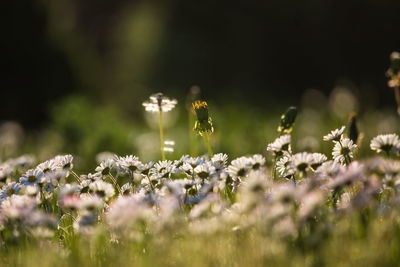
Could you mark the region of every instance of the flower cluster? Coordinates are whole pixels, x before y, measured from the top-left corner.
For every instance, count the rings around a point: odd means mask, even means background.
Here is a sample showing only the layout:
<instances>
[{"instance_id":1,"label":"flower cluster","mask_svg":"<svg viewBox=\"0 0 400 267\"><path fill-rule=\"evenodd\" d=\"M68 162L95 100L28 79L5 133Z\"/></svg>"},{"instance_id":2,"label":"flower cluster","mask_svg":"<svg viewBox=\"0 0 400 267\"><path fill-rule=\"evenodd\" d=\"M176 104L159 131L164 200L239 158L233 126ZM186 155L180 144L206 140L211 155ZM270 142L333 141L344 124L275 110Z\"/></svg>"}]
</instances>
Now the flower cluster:
<instances>
[{"instance_id":1,"label":"flower cluster","mask_svg":"<svg viewBox=\"0 0 400 267\"><path fill-rule=\"evenodd\" d=\"M352 140L348 138L343 136L344 131L346 127L342 126L340 129L336 129L332 131L327 135L323 137L324 142L325 141L333 141L334 143L334 147L332 152L333 160L342 164L344 163L349 164L353 158L354 154L353 153L354 150L357 146Z\"/></svg>"},{"instance_id":2,"label":"flower cluster","mask_svg":"<svg viewBox=\"0 0 400 267\"><path fill-rule=\"evenodd\" d=\"M352 140L344 136L344 126L329 133L323 139L334 143L331 160L323 153L293 152L291 146L292 136L288 133L280 136L267 146L267 151L273 155L272 175L266 158L260 154L239 157L229 161L228 155L221 153L209 156L193 157L184 154L179 159L143 162L135 155L120 156L107 153L98 154L99 163L92 173L78 175L74 169L74 159L72 155L60 155L36 165L32 156L25 156L0 163L1 180L0 195L0 247L30 239L49 242L54 239L66 246L76 237L87 240L101 236L109 238L110 244L131 241L143 244L146 238L167 239L171 234L190 235L207 235L221 232L226 233L258 229L257 233L282 242L304 241L304 237L321 242L324 235L315 229L333 229L342 216L360 214L367 210L372 214L381 214L383 210L398 211L400 194L400 162L397 158L400 145L399 137L395 134L380 135L372 139L369 147L378 153L386 152L385 158L378 157L367 161L356 160L354 156L355 145ZM206 109L206 104L197 102L196 110ZM208 122L208 114L202 121Z\"/></svg>"},{"instance_id":3,"label":"flower cluster","mask_svg":"<svg viewBox=\"0 0 400 267\"><path fill-rule=\"evenodd\" d=\"M268 150L274 153L278 158L276 169L280 176L289 180L269 176L265 158L258 154L252 156L236 158L229 163L227 154L216 154L212 158L183 156L179 159L144 163L138 157L131 155L108 158L101 162L94 173L78 176L73 170L73 159L71 155L58 156L23 172L20 176L16 176L17 165L10 171L0 192L0 232L8 231L6 241L26 235L38 238L48 238L53 236L56 229L64 229L59 238L67 238L72 228L75 235L91 236L104 227L110 231L115 239L133 238L140 241L147 232L160 233L178 226L194 234L221 231L227 228L236 229L257 225L264 225L278 236L295 238L300 228L318 215L322 222L327 214L338 211L353 211L377 201L376 195L391 191L396 195L400 185L400 162L390 159L362 162L354 161L345 166L346 156L351 158L354 145L350 139L344 138L340 128L323 139L334 140L333 160L329 160L324 154L303 152L293 154L290 147L290 135L281 136L268 146ZM382 151L390 144L397 148L395 135L375 137L370 144L375 151L379 142ZM350 151L343 151L347 146ZM8 166L9 161L1 166Z\"/></svg>"}]
</instances>

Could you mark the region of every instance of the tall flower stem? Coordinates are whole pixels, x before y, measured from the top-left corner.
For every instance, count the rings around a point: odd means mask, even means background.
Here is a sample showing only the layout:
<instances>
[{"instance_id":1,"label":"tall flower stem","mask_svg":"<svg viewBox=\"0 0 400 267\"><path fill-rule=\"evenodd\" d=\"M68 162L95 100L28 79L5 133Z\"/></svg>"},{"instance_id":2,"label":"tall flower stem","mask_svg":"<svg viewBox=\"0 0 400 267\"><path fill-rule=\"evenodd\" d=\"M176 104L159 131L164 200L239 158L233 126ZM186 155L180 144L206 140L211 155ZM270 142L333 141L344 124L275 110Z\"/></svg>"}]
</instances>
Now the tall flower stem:
<instances>
[{"instance_id":1,"label":"tall flower stem","mask_svg":"<svg viewBox=\"0 0 400 267\"><path fill-rule=\"evenodd\" d=\"M400 90L399 86L395 86L394 90L395 92L395 97L397 104L397 111L400 116Z\"/></svg>"},{"instance_id":2,"label":"tall flower stem","mask_svg":"<svg viewBox=\"0 0 400 267\"><path fill-rule=\"evenodd\" d=\"M82 182L79 176L72 170L71 171L71 172L77 181L80 183Z\"/></svg>"},{"instance_id":3,"label":"tall flower stem","mask_svg":"<svg viewBox=\"0 0 400 267\"><path fill-rule=\"evenodd\" d=\"M119 193L119 195L123 196L121 195L123 195L122 192L122 191L118 183L117 182L117 181L114 176L110 173L109 172L109 176L116 187Z\"/></svg>"},{"instance_id":4,"label":"tall flower stem","mask_svg":"<svg viewBox=\"0 0 400 267\"><path fill-rule=\"evenodd\" d=\"M195 116L190 112L188 112L188 117L189 125L188 123L189 128L188 129L190 144L190 154L193 158L194 157L197 155L197 145L196 141L197 137L193 132L193 126L195 123Z\"/></svg>"},{"instance_id":5,"label":"tall flower stem","mask_svg":"<svg viewBox=\"0 0 400 267\"><path fill-rule=\"evenodd\" d=\"M347 155L344 156L346 165L349 165L351 162L351 160L349 156Z\"/></svg>"},{"instance_id":6,"label":"tall flower stem","mask_svg":"<svg viewBox=\"0 0 400 267\"><path fill-rule=\"evenodd\" d=\"M208 150L210 157L211 158L213 157L213 153L209 143L208 136L207 132L204 132L203 134L204 140Z\"/></svg>"},{"instance_id":7,"label":"tall flower stem","mask_svg":"<svg viewBox=\"0 0 400 267\"><path fill-rule=\"evenodd\" d=\"M150 188L153 193L154 191L153 185L151 179L149 175L147 175L147 176L149 183Z\"/></svg>"},{"instance_id":8,"label":"tall flower stem","mask_svg":"<svg viewBox=\"0 0 400 267\"><path fill-rule=\"evenodd\" d=\"M275 155L272 168L272 178L274 182L276 178L275 179L276 169L277 155Z\"/></svg>"},{"instance_id":9,"label":"tall flower stem","mask_svg":"<svg viewBox=\"0 0 400 267\"><path fill-rule=\"evenodd\" d=\"M164 161L166 160L164 148L164 141L162 121L162 111L160 108L159 115L159 122L160 134L161 150L162 160Z\"/></svg>"}]
</instances>

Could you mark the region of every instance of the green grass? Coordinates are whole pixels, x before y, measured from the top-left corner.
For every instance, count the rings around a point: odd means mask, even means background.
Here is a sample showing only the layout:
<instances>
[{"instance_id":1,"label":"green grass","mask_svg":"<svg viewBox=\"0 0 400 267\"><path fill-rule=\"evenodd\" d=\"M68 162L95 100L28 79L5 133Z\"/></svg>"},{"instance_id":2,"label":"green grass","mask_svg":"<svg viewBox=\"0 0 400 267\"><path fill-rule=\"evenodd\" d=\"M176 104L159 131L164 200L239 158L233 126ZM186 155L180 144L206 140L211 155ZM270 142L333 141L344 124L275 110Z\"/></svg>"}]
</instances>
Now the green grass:
<instances>
[{"instance_id":1,"label":"green grass","mask_svg":"<svg viewBox=\"0 0 400 267\"><path fill-rule=\"evenodd\" d=\"M272 221L263 217L274 212L273 207L265 208L269 202L255 204L263 213L257 215L251 210L232 221L218 218L215 223L208 212L204 221L205 229L201 229L202 221L190 220L190 211L195 205L185 205L181 211L159 229L156 222L141 221L125 232L112 231L106 223L98 224L91 235L79 234L73 230L73 224L79 213L73 213L73 219L65 215L58 219L54 235L47 238L34 238L31 233L20 232L18 236L13 236L10 231L14 227L0 229L0 266L84 266L378 266L397 266L400 261L400 232L399 197L396 193L383 191L376 194L370 192L369 182L379 181L381 187L383 183L382 173L374 169L372 162L368 164L368 173L361 180L342 189L354 195L353 206L347 209L336 210L328 193L324 202L310 217L303 219L297 214L301 200L293 204L289 217L294 221L293 229L283 220ZM114 107L102 107L94 104L82 97L71 97L54 107L51 123L39 133L29 134L22 148L13 153L31 152L38 156L40 162L62 152L75 155L75 171L81 174L92 172L97 165L95 158L99 152L108 151L122 155L129 154L139 155L143 160L160 160L159 141L151 116L144 119L123 114ZM215 132L209 136L214 153L226 152L230 158L258 153L267 157L266 167L272 167L274 157L266 152L266 146L278 136L277 128L280 115L286 109L267 111L237 104L221 107L210 105L210 113L213 119ZM322 141L322 136L332 130L348 123L347 117L333 114L329 108L318 110L299 106L299 112L292 135L292 147L294 153L302 151L321 152L331 157L332 143ZM201 137L194 135L185 110L177 110L165 118L164 138L176 141L175 152L166 155L169 160L177 159L183 154L198 152L195 156L204 154L208 151ZM383 112L373 111L360 113L358 126L363 136L354 160L368 159L374 155L369 146L370 138L382 132L400 132L398 120L391 110ZM230 209L234 210L231 202L244 201L243 192L226 195L219 192ZM57 196L53 196L53 215L61 215L57 209ZM145 142L136 140L146 140L157 145L144 148ZM100 212L99 217L101 221L105 220L105 214ZM2 155L13 156L12 152L5 151ZM161 208L154 204L154 209L158 212ZM74 177L70 176L67 181L72 182ZM272 172L266 169L266 177ZM285 180L274 181L277 185ZM198 222L197 228L191 225ZM192 229L200 229L198 233Z\"/></svg>"}]
</instances>

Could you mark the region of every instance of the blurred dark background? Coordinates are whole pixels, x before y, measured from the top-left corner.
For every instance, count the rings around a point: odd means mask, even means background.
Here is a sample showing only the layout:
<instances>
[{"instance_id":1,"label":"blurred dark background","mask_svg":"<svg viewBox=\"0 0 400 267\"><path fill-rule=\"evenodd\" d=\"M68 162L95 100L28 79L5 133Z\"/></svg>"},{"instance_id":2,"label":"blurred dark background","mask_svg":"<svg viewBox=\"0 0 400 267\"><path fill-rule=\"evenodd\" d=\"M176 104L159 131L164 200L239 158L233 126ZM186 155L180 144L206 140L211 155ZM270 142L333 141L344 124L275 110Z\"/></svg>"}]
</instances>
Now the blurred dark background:
<instances>
[{"instance_id":1,"label":"blurred dark background","mask_svg":"<svg viewBox=\"0 0 400 267\"><path fill-rule=\"evenodd\" d=\"M177 0L171 1L85 0L14 0L1 3L1 61L0 82L1 90L0 121L16 120L29 129L38 129L50 120L49 109L64 97L73 94L84 95L98 104L115 106L133 118L142 111L141 103L152 93L161 91L183 102L191 85L199 85L205 98L220 105L238 102L268 110L279 105L297 104L305 89L315 88L327 95L337 85L346 85L355 93L361 104L360 109L394 105L393 92L386 84L387 80L384 74L389 64L389 56L392 51L400 48L400 0L313 0L305 1L289 0L257 1L252 0L234 1L197 1Z\"/></svg>"}]
</instances>

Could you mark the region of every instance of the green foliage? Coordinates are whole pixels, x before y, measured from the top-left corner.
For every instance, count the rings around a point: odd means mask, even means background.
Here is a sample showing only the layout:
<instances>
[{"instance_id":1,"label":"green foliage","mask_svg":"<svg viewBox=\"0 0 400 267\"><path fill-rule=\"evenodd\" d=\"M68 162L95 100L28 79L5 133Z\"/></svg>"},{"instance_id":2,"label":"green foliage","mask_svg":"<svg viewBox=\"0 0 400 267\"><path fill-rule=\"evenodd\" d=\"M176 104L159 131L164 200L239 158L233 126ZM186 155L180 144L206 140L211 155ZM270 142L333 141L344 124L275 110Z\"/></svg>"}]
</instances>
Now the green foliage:
<instances>
[{"instance_id":1,"label":"green foliage","mask_svg":"<svg viewBox=\"0 0 400 267\"><path fill-rule=\"evenodd\" d=\"M97 154L104 151L118 152L121 154L131 154L135 152L133 145L130 139L132 125L128 127L129 124L124 121L121 115L115 109L94 105L84 97L72 96L55 105L52 112L52 120L51 129L62 136L62 141L61 152L82 155L83 167L93 166L94 162L86 162L85 159L94 159Z\"/></svg>"}]
</instances>

